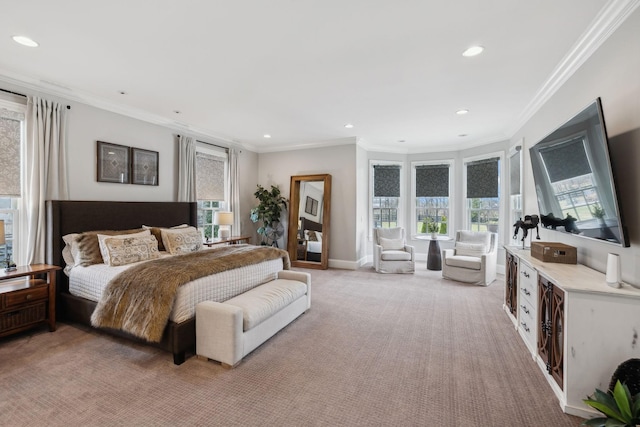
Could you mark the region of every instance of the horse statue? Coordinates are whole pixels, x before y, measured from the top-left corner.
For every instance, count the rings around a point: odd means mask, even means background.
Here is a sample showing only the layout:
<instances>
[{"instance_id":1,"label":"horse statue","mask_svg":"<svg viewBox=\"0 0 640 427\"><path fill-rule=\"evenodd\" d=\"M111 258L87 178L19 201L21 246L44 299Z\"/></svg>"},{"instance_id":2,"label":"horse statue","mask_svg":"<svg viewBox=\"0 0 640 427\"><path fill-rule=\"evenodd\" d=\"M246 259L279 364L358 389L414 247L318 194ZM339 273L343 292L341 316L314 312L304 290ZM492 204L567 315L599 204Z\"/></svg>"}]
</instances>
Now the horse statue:
<instances>
[{"instance_id":1,"label":"horse statue","mask_svg":"<svg viewBox=\"0 0 640 427\"><path fill-rule=\"evenodd\" d=\"M523 243L528 235L529 230L535 228L536 230L536 239L540 240L538 223L539 225L539 219L538 215L525 215L524 222L521 217L514 225L515 228L514 231L513 239L517 239L518 233L520 229L523 231L523 236L521 240Z\"/></svg>"}]
</instances>

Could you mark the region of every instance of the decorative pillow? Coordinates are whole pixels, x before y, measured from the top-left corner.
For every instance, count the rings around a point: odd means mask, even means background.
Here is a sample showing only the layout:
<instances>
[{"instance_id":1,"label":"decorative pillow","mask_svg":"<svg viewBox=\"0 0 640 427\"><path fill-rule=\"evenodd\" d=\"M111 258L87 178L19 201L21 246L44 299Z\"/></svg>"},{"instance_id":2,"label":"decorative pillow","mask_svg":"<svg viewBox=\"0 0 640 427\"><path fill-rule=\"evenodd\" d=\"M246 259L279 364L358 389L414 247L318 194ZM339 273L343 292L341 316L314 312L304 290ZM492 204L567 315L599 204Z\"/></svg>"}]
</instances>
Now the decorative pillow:
<instances>
[{"instance_id":1,"label":"decorative pillow","mask_svg":"<svg viewBox=\"0 0 640 427\"><path fill-rule=\"evenodd\" d=\"M102 241L105 249L105 264L112 266L118 266L159 258L158 243L155 237L150 235L130 237L134 235L126 236L108 236Z\"/></svg>"},{"instance_id":2,"label":"decorative pillow","mask_svg":"<svg viewBox=\"0 0 640 427\"><path fill-rule=\"evenodd\" d=\"M188 228L172 229L162 229L161 232L163 243L166 250L171 254L181 254L193 252L201 250L203 245L201 233L194 227L186 227Z\"/></svg>"},{"instance_id":3,"label":"decorative pillow","mask_svg":"<svg viewBox=\"0 0 640 427\"><path fill-rule=\"evenodd\" d=\"M122 239L130 237L141 237L150 236L151 234L150 230L145 230L135 233L126 234L118 235L113 235L97 234L98 241L101 254L104 263L108 265L108 251L106 246L104 242L107 238L111 238Z\"/></svg>"},{"instance_id":4,"label":"decorative pillow","mask_svg":"<svg viewBox=\"0 0 640 427\"><path fill-rule=\"evenodd\" d=\"M403 250L405 245L403 239L389 239L380 237L379 240L380 245L382 246L383 250Z\"/></svg>"},{"instance_id":5,"label":"decorative pillow","mask_svg":"<svg viewBox=\"0 0 640 427\"><path fill-rule=\"evenodd\" d=\"M163 243L161 231L163 229L170 229L166 227L154 227L150 226L142 225L142 229L146 230L150 230L151 234L157 238L158 244L158 251L164 251L166 250ZM187 228L189 227L188 223L175 226L169 228L172 229L176 229Z\"/></svg>"},{"instance_id":6,"label":"decorative pillow","mask_svg":"<svg viewBox=\"0 0 640 427\"><path fill-rule=\"evenodd\" d=\"M64 270L65 274L69 275L70 270L74 267L76 263L75 259L78 253L77 242L78 233L71 233L63 236L63 241L65 242L65 246L62 251L62 257L66 264Z\"/></svg>"},{"instance_id":7,"label":"decorative pillow","mask_svg":"<svg viewBox=\"0 0 640 427\"><path fill-rule=\"evenodd\" d=\"M482 243L474 243L460 242L456 242L455 247L455 251L456 255L479 257L486 253L486 246Z\"/></svg>"},{"instance_id":8,"label":"decorative pillow","mask_svg":"<svg viewBox=\"0 0 640 427\"><path fill-rule=\"evenodd\" d=\"M316 232L312 230L306 230L307 240L310 241L318 241L318 238Z\"/></svg>"},{"instance_id":9,"label":"decorative pillow","mask_svg":"<svg viewBox=\"0 0 640 427\"><path fill-rule=\"evenodd\" d=\"M131 230L115 230L91 231L80 233L76 239L77 249L77 255L73 254L76 266L80 265L85 266L103 263L103 259L100 250L97 234L114 235L130 234L142 231L142 229L133 229Z\"/></svg>"},{"instance_id":10,"label":"decorative pillow","mask_svg":"<svg viewBox=\"0 0 640 427\"><path fill-rule=\"evenodd\" d=\"M317 241L322 242L322 232L317 231L315 232L317 240Z\"/></svg>"}]
</instances>

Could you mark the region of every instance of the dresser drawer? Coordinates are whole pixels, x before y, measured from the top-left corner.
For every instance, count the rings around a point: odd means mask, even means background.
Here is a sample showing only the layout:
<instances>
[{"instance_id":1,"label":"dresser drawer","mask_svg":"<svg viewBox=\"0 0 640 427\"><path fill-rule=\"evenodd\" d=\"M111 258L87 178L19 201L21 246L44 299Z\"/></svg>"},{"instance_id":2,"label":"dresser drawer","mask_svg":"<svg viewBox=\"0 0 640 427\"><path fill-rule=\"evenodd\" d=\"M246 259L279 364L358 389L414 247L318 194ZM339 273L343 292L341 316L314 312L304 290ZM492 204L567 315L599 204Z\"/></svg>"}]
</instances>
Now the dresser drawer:
<instances>
[{"instance_id":1,"label":"dresser drawer","mask_svg":"<svg viewBox=\"0 0 640 427\"><path fill-rule=\"evenodd\" d=\"M5 294L5 302L4 307L7 309L29 303L41 300L46 300L48 297L48 286L39 286L9 293Z\"/></svg>"},{"instance_id":2,"label":"dresser drawer","mask_svg":"<svg viewBox=\"0 0 640 427\"><path fill-rule=\"evenodd\" d=\"M519 309L518 326L522 333L526 339L531 345L535 345L536 341L536 328L535 330L536 322L535 317L536 313L527 301L521 300L519 303Z\"/></svg>"},{"instance_id":3,"label":"dresser drawer","mask_svg":"<svg viewBox=\"0 0 640 427\"><path fill-rule=\"evenodd\" d=\"M531 267L524 262L520 262L519 279L519 287L521 295L531 302L537 301L537 272Z\"/></svg>"},{"instance_id":4,"label":"dresser drawer","mask_svg":"<svg viewBox=\"0 0 640 427\"><path fill-rule=\"evenodd\" d=\"M0 314L0 333L27 325L44 321L46 318L46 302L44 301L34 304L11 311L7 311Z\"/></svg>"}]
</instances>

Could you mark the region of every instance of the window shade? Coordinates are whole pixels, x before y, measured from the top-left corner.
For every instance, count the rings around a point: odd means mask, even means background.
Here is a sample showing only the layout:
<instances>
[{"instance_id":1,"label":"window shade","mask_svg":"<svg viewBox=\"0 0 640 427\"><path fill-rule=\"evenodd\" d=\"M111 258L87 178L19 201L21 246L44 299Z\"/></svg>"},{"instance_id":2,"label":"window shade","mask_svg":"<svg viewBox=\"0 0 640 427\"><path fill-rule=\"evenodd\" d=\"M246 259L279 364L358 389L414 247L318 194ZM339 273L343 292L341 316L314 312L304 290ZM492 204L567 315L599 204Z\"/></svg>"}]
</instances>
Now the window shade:
<instances>
[{"instance_id":1,"label":"window shade","mask_svg":"<svg viewBox=\"0 0 640 427\"><path fill-rule=\"evenodd\" d=\"M568 141L540 150L549 178L552 183L588 174L592 172L584 147L583 138L581 137L576 139Z\"/></svg>"},{"instance_id":2,"label":"window shade","mask_svg":"<svg viewBox=\"0 0 640 427\"><path fill-rule=\"evenodd\" d=\"M374 165L374 197L400 197L400 165Z\"/></svg>"},{"instance_id":3,"label":"window shade","mask_svg":"<svg viewBox=\"0 0 640 427\"><path fill-rule=\"evenodd\" d=\"M491 158L467 163L467 198L485 198L498 197L499 194L498 189L499 180L498 167L499 158Z\"/></svg>"},{"instance_id":4,"label":"window shade","mask_svg":"<svg viewBox=\"0 0 640 427\"><path fill-rule=\"evenodd\" d=\"M225 187L224 170L225 162L223 158L199 152L196 155L196 196L197 200L217 201L224 201L225 193Z\"/></svg>"},{"instance_id":5,"label":"window shade","mask_svg":"<svg viewBox=\"0 0 640 427\"><path fill-rule=\"evenodd\" d=\"M510 195L519 195L521 186L520 181L520 174L521 176L520 167L520 160L521 152L517 151L515 154L510 157L509 165L510 171Z\"/></svg>"},{"instance_id":6,"label":"window shade","mask_svg":"<svg viewBox=\"0 0 640 427\"><path fill-rule=\"evenodd\" d=\"M21 127L24 120L24 114L5 109L0 108L0 196L17 197L21 197L21 186L20 157Z\"/></svg>"},{"instance_id":7,"label":"window shade","mask_svg":"<svg viewBox=\"0 0 640 427\"><path fill-rule=\"evenodd\" d=\"M416 197L449 197L449 165L444 164L442 165L420 165L416 166Z\"/></svg>"}]
</instances>

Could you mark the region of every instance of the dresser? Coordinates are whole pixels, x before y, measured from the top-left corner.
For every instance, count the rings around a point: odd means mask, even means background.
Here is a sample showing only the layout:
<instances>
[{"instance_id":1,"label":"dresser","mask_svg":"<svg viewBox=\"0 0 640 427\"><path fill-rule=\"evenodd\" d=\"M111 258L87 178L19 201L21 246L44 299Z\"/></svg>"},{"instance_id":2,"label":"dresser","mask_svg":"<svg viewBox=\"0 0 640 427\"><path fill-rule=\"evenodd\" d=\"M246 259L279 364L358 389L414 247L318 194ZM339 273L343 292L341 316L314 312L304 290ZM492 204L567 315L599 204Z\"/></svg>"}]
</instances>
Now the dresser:
<instances>
[{"instance_id":1,"label":"dresser","mask_svg":"<svg viewBox=\"0 0 640 427\"><path fill-rule=\"evenodd\" d=\"M619 364L630 358L640 358L640 290L625 284L619 290L606 285L604 274L579 264L546 263L533 258L529 251L516 247L506 246L506 283L503 307L537 366L545 375L551 389L558 399L563 412L583 417L589 417L598 414L581 401L597 389L607 390L611 376Z\"/></svg>"},{"instance_id":2,"label":"dresser","mask_svg":"<svg viewBox=\"0 0 640 427\"><path fill-rule=\"evenodd\" d=\"M55 273L61 267L45 264L37 264L26 266L19 266L15 271L8 271L0 270L0 337L16 333L43 324L47 324L50 331L55 331L56 327L55 318Z\"/></svg>"}]
</instances>

